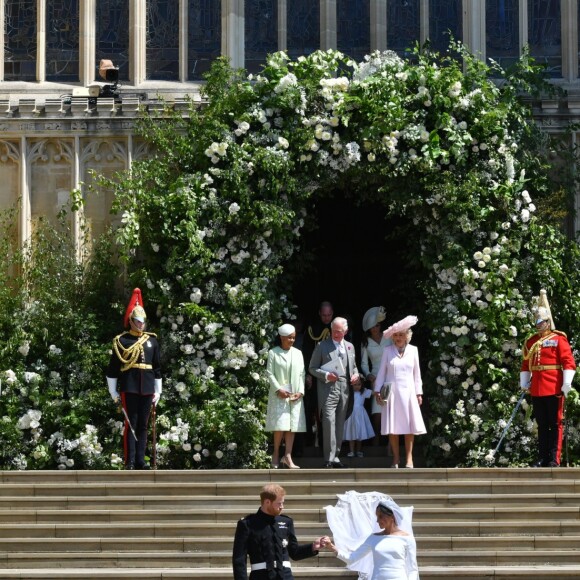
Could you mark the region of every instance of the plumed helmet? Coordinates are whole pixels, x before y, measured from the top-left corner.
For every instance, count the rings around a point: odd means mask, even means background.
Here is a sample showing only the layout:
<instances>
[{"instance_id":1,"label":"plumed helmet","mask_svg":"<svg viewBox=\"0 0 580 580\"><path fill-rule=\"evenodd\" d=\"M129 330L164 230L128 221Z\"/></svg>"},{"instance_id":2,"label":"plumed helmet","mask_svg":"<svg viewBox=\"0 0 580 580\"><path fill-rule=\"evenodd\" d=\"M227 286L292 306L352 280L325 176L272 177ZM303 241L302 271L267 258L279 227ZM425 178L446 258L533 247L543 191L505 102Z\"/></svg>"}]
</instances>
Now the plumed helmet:
<instances>
[{"instance_id":1,"label":"plumed helmet","mask_svg":"<svg viewBox=\"0 0 580 580\"><path fill-rule=\"evenodd\" d=\"M541 289L538 297L534 297L533 304L531 309L535 325L540 321L543 320L549 321L550 329L554 331L555 326L550 307L547 297L547 293L545 289Z\"/></svg>"},{"instance_id":2,"label":"plumed helmet","mask_svg":"<svg viewBox=\"0 0 580 580\"><path fill-rule=\"evenodd\" d=\"M145 312L141 292L139 288L135 288L126 310L124 318L124 325L126 329L130 325L130 320L137 320L144 323L147 317Z\"/></svg>"}]
</instances>

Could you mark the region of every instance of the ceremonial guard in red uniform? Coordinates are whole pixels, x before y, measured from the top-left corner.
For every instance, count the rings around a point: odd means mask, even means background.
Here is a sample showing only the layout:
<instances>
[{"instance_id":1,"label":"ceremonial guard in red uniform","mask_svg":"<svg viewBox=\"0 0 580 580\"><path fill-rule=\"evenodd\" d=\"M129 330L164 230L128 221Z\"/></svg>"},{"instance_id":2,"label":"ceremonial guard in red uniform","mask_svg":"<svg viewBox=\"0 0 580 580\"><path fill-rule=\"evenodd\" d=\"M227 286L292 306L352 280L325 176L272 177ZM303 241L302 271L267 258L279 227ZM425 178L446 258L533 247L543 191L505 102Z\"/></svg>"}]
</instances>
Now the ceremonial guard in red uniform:
<instances>
[{"instance_id":1,"label":"ceremonial guard in red uniform","mask_svg":"<svg viewBox=\"0 0 580 580\"><path fill-rule=\"evenodd\" d=\"M234 580L248 580L247 561L248 555L250 560L250 580L293 580L290 559L299 560L317 555L321 545L321 538L316 539L313 543L299 545L294 530L293 520L289 517L281 514L284 505L285 489L276 484L266 484L260 494L261 506L257 513L248 515L238 522L234 540L232 561Z\"/></svg>"},{"instance_id":2,"label":"ceremonial guard in red uniform","mask_svg":"<svg viewBox=\"0 0 580 580\"><path fill-rule=\"evenodd\" d=\"M539 460L536 464L537 467L559 467L561 459L564 399L570 390L576 367L571 348L565 333L555 329L545 290L542 289L537 307L533 310L537 332L527 339L524 345L520 379L520 387L531 392L534 414L538 427Z\"/></svg>"},{"instance_id":3,"label":"ceremonial guard in red uniform","mask_svg":"<svg viewBox=\"0 0 580 580\"><path fill-rule=\"evenodd\" d=\"M145 332L146 316L140 290L135 289L125 315L125 327L130 326L130 330L116 336L113 342L113 352L106 373L108 387L112 398L116 402L120 399L125 418L124 441L125 469L147 469L145 458L147 439L147 428L152 405L157 405L162 391L162 382L160 364L160 348L155 334Z\"/></svg>"}]
</instances>

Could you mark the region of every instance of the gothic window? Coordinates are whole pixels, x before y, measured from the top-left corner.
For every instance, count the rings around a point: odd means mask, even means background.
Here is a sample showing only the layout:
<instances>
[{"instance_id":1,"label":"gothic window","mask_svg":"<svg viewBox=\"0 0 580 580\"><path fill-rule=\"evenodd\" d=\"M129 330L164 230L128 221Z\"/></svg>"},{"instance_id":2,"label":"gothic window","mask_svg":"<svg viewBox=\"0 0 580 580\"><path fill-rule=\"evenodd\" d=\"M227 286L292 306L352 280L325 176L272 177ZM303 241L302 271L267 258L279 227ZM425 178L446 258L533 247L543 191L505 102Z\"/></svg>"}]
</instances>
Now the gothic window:
<instances>
[{"instance_id":1,"label":"gothic window","mask_svg":"<svg viewBox=\"0 0 580 580\"><path fill-rule=\"evenodd\" d=\"M370 0L337 0L337 49L358 62L362 61L365 55L370 54Z\"/></svg>"},{"instance_id":2,"label":"gothic window","mask_svg":"<svg viewBox=\"0 0 580 580\"><path fill-rule=\"evenodd\" d=\"M36 57L37 53L36 36L36 25L37 19L36 0L6 0L5 9L5 46L4 81L36 81Z\"/></svg>"},{"instance_id":3,"label":"gothic window","mask_svg":"<svg viewBox=\"0 0 580 580\"><path fill-rule=\"evenodd\" d=\"M420 9L419 0L394 0L387 3L387 48L396 52L401 56L405 56L414 46L420 39Z\"/></svg>"},{"instance_id":4,"label":"gothic window","mask_svg":"<svg viewBox=\"0 0 580 580\"><path fill-rule=\"evenodd\" d=\"M429 38L432 48L437 51L444 53L448 50L450 38L457 40L462 40L462 0L429 0Z\"/></svg>"},{"instance_id":5,"label":"gothic window","mask_svg":"<svg viewBox=\"0 0 580 580\"><path fill-rule=\"evenodd\" d=\"M53 81L77 82L79 78L79 0L47 0L46 9L46 80Z\"/></svg>"},{"instance_id":6,"label":"gothic window","mask_svg":"<svg viewBox=\"0 0 580 580\"><path fill-rule=\"evenodd\" d=\"M259 72L266 61L266 55L278 51L278 13L277 0L245 0L245 68L251 73L255 73Z\"/></svg>"},{"instance_id":7,"label":"gothic window","mask_svg":"<svg viewBox=\"0 0 580 580\"><path fill-rule=\"evenodd\" d=\"M486 5L486 56L497 62L505 68L515 62L518 58L520 53L519 44L519 0L487 0Z\"/></svg>"},{"instance_id":8,"label":"gothic window","mask_svg":"<svg viewBox=\"0 0 580 580\"><path fill-rule=\"evenodd\" d=\"M152 80L169 80L174 81L179 79L179 2L175 0L148 0L146 4L147 8L146 25L146 49L147 53L146 64L146 78Z\"/></svg>"},{"instance_id":9,"label":"gothic window","mask_svg":"<svg viewBox=\"0 0 580 580\"><path fill-rule=\"evenodd\" d=\"M96 10L96 65L103 59L110 59L119 69L119 79L128 80L129 46L129 11L128 0L98 0Z\"/></svg>"},{"instance_id":10,"label":"gothic window","mask_svg":"<svg viewBox=\"0 0 580 580\"><path fill-rule=\"evenodd\" d=\"M562 77L561 38L561 19L560 0L528 0L528 40L531 55L539 62L546 64L549 75L553 77Z\"/></svg>"},{"instance_id":11,"label":"gothic window","mask_svg":"<svg viewBox=\"0 0 580 580\"><path fill-rule=\"evenodd\" d=\"M215 0L189 0L188 9L188 80L199 80L203 78L203 73L208 71L213 61L221 55L221 3Z\"/></svg>"},{"instance_id":12,"label":"gothic window","mask_svg":"<svg viewBox=\"0 0 580 580\"><path fill-rule=\"evenodd\" d=\"M287 17L287 51L291 59L295 59L301 55L308 55L320 48L320 4L319 0L294 0L288 2Z\"/></svg>"}]
</instances>

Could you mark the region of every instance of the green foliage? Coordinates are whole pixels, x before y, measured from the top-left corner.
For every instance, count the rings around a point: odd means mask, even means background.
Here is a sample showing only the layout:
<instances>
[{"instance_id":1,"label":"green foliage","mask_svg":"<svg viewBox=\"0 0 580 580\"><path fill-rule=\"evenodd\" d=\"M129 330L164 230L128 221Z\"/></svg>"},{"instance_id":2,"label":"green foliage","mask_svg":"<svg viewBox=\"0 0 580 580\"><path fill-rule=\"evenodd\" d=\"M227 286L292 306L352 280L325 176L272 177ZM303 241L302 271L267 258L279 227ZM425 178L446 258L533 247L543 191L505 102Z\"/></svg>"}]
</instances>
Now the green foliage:
<instances>
[{"instance_id":1,"label":"green foliage","mask_svg":"<svg viewBox=\"0 0 580 580\"><path fill-rule=\"evenodd\" d=\"M407 248L416 254L410 262L426 298L419 324L432 335L427 352L421 353L429 368L423 379L430 409L428 461L438 465L519 465L533 459L535 436L528 403L524 404L497 457L490 454L517 399L521 344L530 330L529 303L542 286L548 289L559 324L569 333L578 359L579 251L557 228L555 191L566 191L573 180L551 180L552 151L566 148L537 129L522 94L535 95L550 89L527 54L512 72L491 69L467 53L459 43L452 43L450 57L418 49L409 63L390 52L374 53L358 64L332 49L292 61L282 52L270 56L264 70L255 77L232 69L220 59L208 74L203 107L190 101L187 116L167 108L157 116L141 118L140 131L156 154L113 182L102 181L116 192L113 210L123 217L114 239L131 285L142 287L150 320L162 339L164 388L157 412L158 464L168 468L263 467L267 465L264 413L268 387L264 364L278 324L292 318L289 273L300 269L301 235L307 225L310 200L346 182L361 203L382 201L388 215L404 218L414 230ZM55 463L55 448L76 466L117 466L121 424L111 420L111 406L105 397L102 370L107 360L111 325L104 324L114 299L106 291L108 252L81 268L56 232L37 239L40 260L31 252L22 257L24 276L10 290L0 290L0 300L15 307L15 319L0 313L0 323L10 337L2 352L2 368L13 370L8 396L2 398L3 465L49 467ZM567 404L570 425L576 424L580 411L575 392ZM573 461L578 462L580 433L572 427L570 437ZM108 302L87 299L87 276ZM56 335L64 346L53 362L49 351ZM74 448L66 441L85 441ZM57 424L62 434L51 436Z\"/></svg>"},{"instance_id":2,"label":"green foliage","mask_svg":"<svg viewBox=\"0 0 580 580\"><path fill-rule=\"evenodd\" d=\"M109 346L103 339L110 331L107 316L112 299L110 278L112 250L105 237L95 248L91 258L79 263L72 241L69 226L71 215L62 214L56 227L43 220L37 222L29 245L23 253L8 253L0 271L4 277L2 287L6 289L0 297L0 323L8 338L2 345L0 352L0 368L4 369L0 402L0 428L3 444L0 454L0 468L28 468L107 467L110 460L102 455L99 439L106 440L110 429L107 423L111 410L106 404L102 375L108 358ZM7 229L0 244L9 248L12 232Z\"/></svg>"}]
</instances>

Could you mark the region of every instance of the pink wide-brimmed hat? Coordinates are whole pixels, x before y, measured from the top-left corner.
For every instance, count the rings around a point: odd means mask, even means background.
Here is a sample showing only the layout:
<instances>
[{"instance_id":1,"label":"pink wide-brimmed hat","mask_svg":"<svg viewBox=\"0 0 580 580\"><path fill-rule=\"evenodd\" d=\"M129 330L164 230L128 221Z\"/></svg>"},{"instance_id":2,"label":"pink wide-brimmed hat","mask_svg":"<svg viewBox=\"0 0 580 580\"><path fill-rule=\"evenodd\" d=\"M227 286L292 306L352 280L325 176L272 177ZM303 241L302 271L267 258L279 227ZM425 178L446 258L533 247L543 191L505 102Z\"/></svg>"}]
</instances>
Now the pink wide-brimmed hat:
<instances>
[{"instance_id":1,"label":"pink wide-brimmed hat","mask_svg":"<svg viewBox=\"0 0 580 580\"><path fill-rule=\"evenodd\" d=\"M392 325L384 331L383 336L385 338L390 338L394 334L400 332L404 332L408 331L411 327L417 323L418 319L416 316L410 315Z\"/></svg>"}]
</instances>

